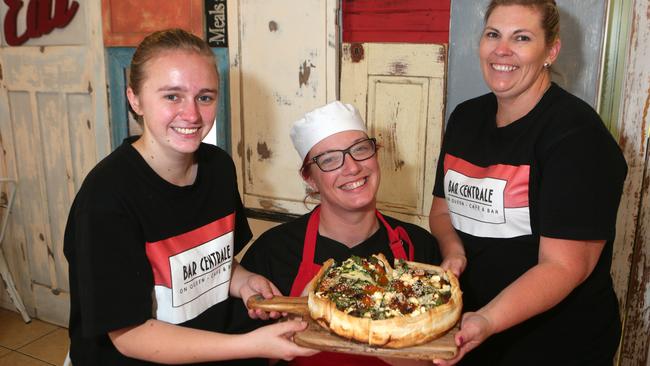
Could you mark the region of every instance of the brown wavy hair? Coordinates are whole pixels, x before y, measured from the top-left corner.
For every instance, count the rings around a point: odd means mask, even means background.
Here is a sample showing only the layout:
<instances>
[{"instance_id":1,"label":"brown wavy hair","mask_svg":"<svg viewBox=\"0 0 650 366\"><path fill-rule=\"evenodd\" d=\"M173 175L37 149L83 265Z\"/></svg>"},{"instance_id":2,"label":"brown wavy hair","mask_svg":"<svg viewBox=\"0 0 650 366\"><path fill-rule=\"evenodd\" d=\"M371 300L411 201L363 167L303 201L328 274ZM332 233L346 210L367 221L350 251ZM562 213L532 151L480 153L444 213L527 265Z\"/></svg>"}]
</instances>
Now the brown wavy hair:
<instances>
[{"instance_id":1,"label":"brown wavy hair","mask_svg":"<svg viewBox=\"0 0 650 366\"><path fill-rule=\"evenodd\" d=\"M495 8L499 6L518 5L531 7L537 10L541 15L541 25L545 33L545 44L550 45L559 38L560 22L559 10L554 0L492 0L487 7L484 18L484 22L487 23L488 19Z\"/></svg>"}]
</instances>

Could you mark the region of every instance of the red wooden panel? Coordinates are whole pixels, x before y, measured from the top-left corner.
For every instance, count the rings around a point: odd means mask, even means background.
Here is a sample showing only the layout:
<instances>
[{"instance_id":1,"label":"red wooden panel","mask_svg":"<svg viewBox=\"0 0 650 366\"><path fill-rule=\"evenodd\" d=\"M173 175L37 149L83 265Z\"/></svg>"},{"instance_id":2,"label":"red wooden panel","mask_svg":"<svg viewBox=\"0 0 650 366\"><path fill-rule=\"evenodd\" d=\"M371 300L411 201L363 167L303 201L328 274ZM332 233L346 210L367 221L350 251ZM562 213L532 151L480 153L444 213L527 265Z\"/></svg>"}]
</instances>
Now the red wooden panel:
<instances>
[{"instance_id":1,"label":"red wooden panel","mask_svg":"<svg viewBox=\"0 0 650 366\"><path fill-rule=\"evenodd\" d=\"M360 31L385 30L411 32L444 32L449 30L449 10L435 12L431 11L412 13L400 13L386 14L380 17L370 17L364 14L349 14L346 18L344 25L348 23L355 30Z\"/></svg>"},{"instance_id":2,"label":"red wooden panel","mask_svg":"<svg viewBox=\"0 0 650 366\"><path fill-rule=\"evenodd\" d=\"M450 0L344 0L342 8L343 12L343 42L389 42L412 43L448 43L450 12Z\"/></svg>"},{"instance_id":3,"label":"red wooden panel","mask_svg":"<svg viewBox=\"0 0 650 366\"><path fill-rule=\"evenodd\" d=\"M120 46L131 47L135 46L148 34L156 30L175 27L187 30L204 39L203 14L203 0L181 0L171 1L149 0L102 0L102 18L104 42L105 47Z\"/></svg>"},{"instance_id":4,"label":"red wooden panel","mask_svg":"<svg viewBox=\"0 0 650 366\"><path fill-rule=\"evenodd\" d=\"M387 10L398 11L423 9L436 10L450 10L450 0L343 0L343 9L347 9L351 11L364 11Z\"/></svg>"}]
</instances>

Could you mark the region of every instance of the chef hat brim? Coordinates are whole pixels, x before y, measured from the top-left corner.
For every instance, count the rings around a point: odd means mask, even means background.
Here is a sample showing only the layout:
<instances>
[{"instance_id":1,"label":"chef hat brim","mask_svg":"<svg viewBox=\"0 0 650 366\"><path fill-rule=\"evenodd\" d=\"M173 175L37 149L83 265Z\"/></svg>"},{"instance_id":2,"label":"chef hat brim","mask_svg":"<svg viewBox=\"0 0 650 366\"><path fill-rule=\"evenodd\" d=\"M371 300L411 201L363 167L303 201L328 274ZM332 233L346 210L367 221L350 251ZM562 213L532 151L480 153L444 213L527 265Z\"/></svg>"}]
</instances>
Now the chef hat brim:
<instances>
[{"instance_id":1,"label":"chef hat brim","mask_svg":"<svg viewBox=\"0 0 650 366\"><path fill-rule=\"evenodd\" d=\"M354 130L362 131L367 133L367 128L357 109L353 105L341 103L340 101L335 101L323 106L315 109L310 112L306 113L304 117L294 123L290 132L290 136L294 146L303 161L313 146L324 139L339 132Z\"/></svg>"}]
</instances>

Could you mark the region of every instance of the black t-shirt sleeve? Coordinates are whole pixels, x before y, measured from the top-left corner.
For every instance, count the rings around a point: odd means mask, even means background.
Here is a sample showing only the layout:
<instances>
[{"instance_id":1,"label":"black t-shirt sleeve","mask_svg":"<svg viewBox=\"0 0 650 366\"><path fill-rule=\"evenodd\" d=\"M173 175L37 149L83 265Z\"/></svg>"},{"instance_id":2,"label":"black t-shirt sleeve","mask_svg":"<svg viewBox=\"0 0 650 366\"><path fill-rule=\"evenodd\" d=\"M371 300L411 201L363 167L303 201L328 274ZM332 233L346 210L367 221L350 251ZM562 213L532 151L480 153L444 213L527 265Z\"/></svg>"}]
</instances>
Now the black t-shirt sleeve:
<instances>
[{"instance_id":1,"label":"black t-shirt sleeve","mask_svg":"<svg viewBox=\"0 0 650 366\"><path fill-rule=\"evenodd\" d=\"M72 214L74 221L73 234L76 257L75 264L77 272L75 278L78 289L84 336L88 337L101 335L113 330L142 323L152 317L152 294L153 276L145 253L144 242L137 234L138 230L135 226L135 221L119 208L117 201L104 195L93 195L92 199L87 200L88 204L76 208Z\"/></svg>"},{"instance_id":2,"label":"black t-shirt sleeve","mask_svg":"<svg viewBox=\"0 0 650 366\"><path fill-rule=\"evenodd\" d=\"M574 240L608 240L614 238L617 211L627 170L626 164L619 148L606 130L591 127L574 129L543 152L539 204L540 234L544 236Z\"/></svg>"}]
</instances>

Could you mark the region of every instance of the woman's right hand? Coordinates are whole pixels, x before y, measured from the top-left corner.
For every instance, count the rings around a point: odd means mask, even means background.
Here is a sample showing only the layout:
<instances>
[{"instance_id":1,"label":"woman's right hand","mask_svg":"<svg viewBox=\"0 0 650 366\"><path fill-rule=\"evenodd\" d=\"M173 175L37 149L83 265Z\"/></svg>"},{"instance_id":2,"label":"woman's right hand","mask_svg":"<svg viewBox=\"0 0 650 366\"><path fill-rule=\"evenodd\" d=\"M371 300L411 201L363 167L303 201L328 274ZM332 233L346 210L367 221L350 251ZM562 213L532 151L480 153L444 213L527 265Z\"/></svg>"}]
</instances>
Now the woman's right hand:
<instances>
[{"instance_id":1,"label":"woman's right hand","mask_svg":"<svg viewBox=\"0 0 650 366\"><path fill-rule=\"evenodd\" d=\"M465 255L458 253L454 253L446 256L441 263L441 267L446 270L450 270L456 277L460 277L460 276L466 268L467 262Z\"/></svg>"},{"instance_id":2,"label":"woman's right hand","mask_svg":"<svg viewBox=\"0 0 650 366\"><path fill-rule=\"evenodd\" d=\"M478 346L490 336L494 333L492 329L493 327L487 317L478 312L468 312L463 315L461 323L461 329L455 336L455 342L458 347L458 354L452 359L447 360L437 359L433 361L436 366L451 366L457 363L469 352Z\"/></svg>"},{"instance_id":3,"label":"woman's right hand","mask_svg":"<svg viewBox=\"0 0 650 366\"><path fill-rule=\"evenodd\" d=\"M247 336L252 337L252 342L248 343L254 348L254 354L259 357L281 359L289 361L296 357L305 357L312 356L320 351L298 346L293 341L293 337L295 333L305 330L307 326L307 322L303 321L290 320L277 323L259 328L247 334Z\"/></svg>"}]
</instances>

